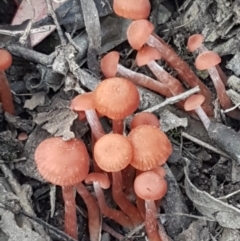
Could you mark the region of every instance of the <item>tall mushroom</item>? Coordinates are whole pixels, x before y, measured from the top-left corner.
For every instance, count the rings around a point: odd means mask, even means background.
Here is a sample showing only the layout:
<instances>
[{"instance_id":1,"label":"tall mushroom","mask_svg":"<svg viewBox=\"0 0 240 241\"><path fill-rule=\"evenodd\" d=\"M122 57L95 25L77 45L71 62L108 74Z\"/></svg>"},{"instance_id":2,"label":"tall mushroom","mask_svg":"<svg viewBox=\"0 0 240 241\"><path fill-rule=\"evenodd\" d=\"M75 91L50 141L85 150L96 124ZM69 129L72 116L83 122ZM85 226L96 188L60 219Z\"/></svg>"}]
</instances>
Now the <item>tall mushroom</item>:
<instances>
[{"instance_id":1,"label":"tall mushroom","mask_svg":"<svg viewBox=\"0 0 240 241\"><path fill-rule=\"evenodd\" d=\"M89 158L88 153L86 147L82 141L74 139L68 141L64 141L59 137L52 137L41 142L36 149L34 158L39 172L44 179L51 183L62 187L62 191L65 207L65 232L73 238L77 239L77 227L76 206L73 186L78 183L82 182L87 175L89 171Z\"/></svg>"},{"instance_id":2,"label":"tall mushroom","mask_svg":"<svg viewBox=\"0 0 240 241\"><path fill-rule=\"evenodd\" d=\"M132 148L131 144L127 138L122 135L113 133L111 134L107 134L99 139L96 143L94 147L94 157L99 167L103 170L107 172L111 172L113 180L112 183L112 192L114 200L124 213L128 215L134 226L139 225L143 220L140 214L137 209L125 196L123 192L122 176L121 171L128 166L132 159Z\"/></svg>"}]
</instances>

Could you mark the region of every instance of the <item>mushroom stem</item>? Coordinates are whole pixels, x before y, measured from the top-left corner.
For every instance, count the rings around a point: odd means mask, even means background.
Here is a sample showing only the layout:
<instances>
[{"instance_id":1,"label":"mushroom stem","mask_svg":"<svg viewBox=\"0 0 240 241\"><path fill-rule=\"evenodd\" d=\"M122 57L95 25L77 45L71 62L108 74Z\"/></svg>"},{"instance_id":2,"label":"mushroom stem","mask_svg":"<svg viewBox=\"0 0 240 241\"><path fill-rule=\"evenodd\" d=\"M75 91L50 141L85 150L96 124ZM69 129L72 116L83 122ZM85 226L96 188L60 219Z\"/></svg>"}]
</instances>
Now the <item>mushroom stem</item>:
<instances>
[{"instance_id":1,"label":"mushroom stem","mask_svg":"<svg viewBox=\"0 0 240 241\"><path fill-rule=\"evenodd\" d=\"M167 72L159 65L155 62L157 61L151 60L147 65L149 68L159 81L163 83L164 85L168 87L173 96L180 94L184 92L184 89L182 85L178 80L173 77Z\"/></svg>"},{"instance_id":2,"label":"mushroom stem","mask_svg":"<svg viewBox=\"0 0 240 241\"><path fill-rule=\"evenodd\" d=\"M198 85L201 90L201 93L205 96L206 100L205 104L203 104L203 106L208 115L212 116L213 114L213 109L211 103L211 93L209 89L201 81L194 73L190 68L187 63L178 56L173 49L158 36L154 34L153 34L148 37L148 38L146 42L149 46L155 47L160 53L163 59L178 72L179 76L191 87L194 87Z\"/></svg>"},{"instance_id":3,"label":"mushroom stem","mask_svg":"<svg viewBox=\"0 0 240 241\"><path fill-rule=\"evenodd\" d=\"M201 120L206 130L208 130L211 123L210 119L209 118L206 114L202 107L200 106L195 109L195 110L197 114Z\"/></svg>"},{"instance_id":4,"label":"mushroom stem","mask_svg":"<svg viewBox=\"0 0 240 241\"><path fill-rule=\"evenodd\" d=\"M100 240L101 230L101 217L98 205L96 201L86 188L82 183L79 183L75 185L75 187L78 193L83 199L87 207L88 211L88 222L90 238L90 241L98 241Z\"/></svg>"},{"instance_id":5,"label":"mushroom stem","mask_svg":"<svg viewBox=\"0 0 240 241\"><path fill-rule=\"evenodd\" d=\"M233 106L231 101L226 92L225 86L224 85L216 68L214 67L212 67L208 69L209 75L210 75L213 82L215 88L217 92L217 96L221 105L224 110L227 109L231 108ZM227 115L235 119L236 119L240 120L240 111L237 109L234 110L229 112L228 111Z\"/></svg>"},{"instance_id":6,"label":"mushroom stem","mask_svg":"<svg viewBox=\"0 0 240 241\"><path fill-rule=\"evenodd\" d=\"M128 215L134 226L136 226L140 225L143 221L143 220L138 210L125 196L122 190L123 186L122 179L122 175L120 171L116 172L112 172L112 179L113 177L112 186L112 190L113 198L118 206L119 206L124 213Z\"/></svg>"},{"instance_id":7,"label":"mushroom stem","mask_svg":"<svg viewBox=\"0 0 240 241\"><path fill-rule=\"evenodd\" d=\"M3 110L13 115L15 114L15 109L13 103L12 95L9 84L4 71L2 70L0 70L0 102L2 102Z\"/></svg>"},{"instance_id":8,"label":"mushroom stem","mask_svg":"<svg viewBox=\"0 0 240 241\"><path fill-rule=\"evenodd\" d=\"M146 217L145 220L145 227L148 237L149 241L162 241L162 240L159 234L158 229L158 222L156 218L157 210L155 204L156 203L152 200L145 200Z\"/></svg>"},{"instance_id":9,"label":"mushroom stem","mask_svg":"<svg viewBox=\"0 0 240 241\"><path fill-rule=\"evenodd\" d=\"M74 191L72 186L62 186L62 193L64 202L65 210L65 231L68 235L77 240L78 239L77 230L77 224L76 207Z\"/></svg>"},{"instance_id":10,"label":"mushroom stem","mask_svg":"<svg viewBox=\"0 0 240 241\"><path fill-rule=\"evenodd\" d=\"M155 91L161 95L167 97L171 97L172 95L168 88L162 83L155 80L143 74L138 73L128 69L123 66L119 64L117 66L117 74L130 80L135 84L149 89Z\"/></svg>"},{"instance_id":11,"label":"mushroom stem","mask_svg":"<svg viewBox=\"0 0 240 241\"><path fill-rule=\"evenodd\" d=\"M133 226L133 225L128 216L126 215L121 211L109 208L106 203L103 191L101 187L98 182L93 182L93 185L94 189L98 202L100 209L102 214L111 219L115 221L124 227L128 228L132 228Z\"/></svg>"},{"instance_id":12,"label":"mushroom stem","mask_svg":"<svg viewBox=\"0 0 240 241\"><path fill-rule=\"evenodd\" d=\"M122 120L112 120L112 125L113 133L117 133L122 135L124 130L124 121Z\"/></svg>"},{"instance_id":13,"label":"mushroom stem","mask_svg":"<svg viewBox=\"0 0 240 241\"><path fill-rule=\"evenodd\" d=\"M96 112L94 109L88 109L90 110L85 110L85 112L86 118L89 124L94 137L97 139L95 140L97 140L104 135L105 135L105 133L100 122Z\"/></svg>"}]
</instances>

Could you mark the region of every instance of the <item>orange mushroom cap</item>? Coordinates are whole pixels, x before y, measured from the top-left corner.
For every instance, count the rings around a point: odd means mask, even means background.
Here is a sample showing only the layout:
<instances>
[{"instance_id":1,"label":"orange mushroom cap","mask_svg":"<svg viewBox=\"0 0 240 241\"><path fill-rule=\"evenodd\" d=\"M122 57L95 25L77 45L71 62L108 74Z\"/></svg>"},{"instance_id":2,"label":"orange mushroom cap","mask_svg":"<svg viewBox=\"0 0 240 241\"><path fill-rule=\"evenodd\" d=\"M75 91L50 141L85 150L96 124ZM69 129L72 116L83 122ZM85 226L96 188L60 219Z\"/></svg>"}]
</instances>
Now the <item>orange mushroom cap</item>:
<instances>
[{"instance_id":1,"label":"orange mushroom cap","mask_svg":"<svg viewBox=\"0 0 240 241\"><path fill-rule=\"evenodd\" d=\"M135 181L134 182L134 188L136 195L145 200L156 200L160 199L166 194L167 190L167 183L165 179L160 176L156 173L152 171L148 171L143 173L142 173L136 177Z\"/></svg>"},{"instance_id":2,"label":"orange mushroom cap","mask_svg":"<svg viewBox=\"0 0 240 241\"><path fill-rule=\"evenodd\" d=\"M111 78L116 76L117 70L117 66L119 62L120 54L116 51L111 51L101 59L100 66L103 73L106 78Z\"/></svg>"},{"instance_id":3,"label":"orange mushroom cap","mask_svg":"<svg viewBox=\"0 0 240 241\"><path fill-rule=\"evenodd\" d=\"M131 144L127 138L119 134L110 133L112 134L107 134L100 138L96 143L94 147L94 158L99 167L103 170L107 172L116 172L121 170L125 168L130 162L132 158L132 148Z\"/></svg>"},{"instance_id":4,"label":"orange mushroom cap","mask_svg":"<svg viewBox=\"0 0 240 241\"><path fill-rule=\"evenodd\" d=\"M114 120L120 120L133 113L138 107L140 99L138 91L135 85L128 80L124 78L115 77L115 78L106 79L100 83L97 87L94 92L94 101L97 111L101 114L108 117Z\"/></svg>"},{"instance_id":5,"label":"orange mushroom cap","mask_svg":"<svg viewBox=\"0 0 240 241\"><path fill-rule=\"evenodd\" d=\"M41 142L36 149L34 158L39 172L44 179L56 185L65 186L75 185L83 180L87 175L89 171L89 158L87 150L85 144L81 141L76 139L72 139L68 141L64 141L59 137L52 137Z\"/></svg>"},{"instance_id":6,"label":"orange mushroom cap","mask_svg":"<svg viewBox=\"0 0 240 241\"><path fill-rule=\"evenodd\" d=\"M158 118L153 114L149 112L143 112L139 113L134 116L130 125L131 127L131 129L133 129L140 125L150 125L154 126L158 128L160 127L160 124Z\"/></svg>"},{"instance_id":7,"label":"orange mushroom cap","mask_svg":"<svg viewBox=\"0 0 240 241\"><path fill-rule=\"evenodd\" d=\"M161 55L159 51L155 48L150 46L143 46L138 52L136 56L136 61L137 65L141 67L142 66L146 65L151 61L153 60L157 60L161 59Z\"/></svg>"},{"instance_id":8,"label":"orange mushroom cap","mask_svg":"<svg viewBox=\"0 0 240 241\"><path fill-rule=\"evenodd\" d=\"M127 37L128 41L132 48L136 50L140 50L147 40L152 33L154 29L154 25L149 21L144 19L140 19L142 20L137 20L132 22L129 26L127 30Z\"/></svg>"},{"instance_id":9,"label":"orange mushroom cap","mask_svg":"<svg viewBox=\"0 0 240 241\"><path fill-rule=\"evenodd\" d=\"M184 104L184 108L186 111L190 111L194 110L199 107L201 106L205 99L205 97L203 95L199 94L196 94L192 95L186 100Z\"/></svg>"},{"instance_id":10,"label":"orange mushroom cap","mask_svg":"<svg viewBox=\"0 0 240 241\"><path fill-rule=\"evenodd\" d=\"M190 36L187 43L187 47L190 52L194 52L195 51L200 47L204 40L204 36L201 34L195 34L191 36Z\"/></svg>"},{"instance_id":11,"label":"orange mushroom cap","mask_svg":"<svg viewBox=\"0 0 240 241\"><path fill-rule=\"evenodd\" d=\"M128 136L129 139L133 147L133 156L132 160L130 164L137 169L144 171L147 171L157 167L157 166L162 165L167 161L172 152L172 147L171 143L165 133L153 126L147 125L141 125L133 129L132 129Z\"/></svg>"},{"instance_id":12,"label":"orange mushroom cap","mask_svg":"<svg viewBox=\"0 0 240 241\"><path fill-rule=\"evenodd\" d=\"M120 16L126 18L133 19L144 19L149 17L151 6L149 0L138 0L136 3L136 0L114 0L113 3L113 8L115 13Z\"/></svg>"},{"instance_id":13,"label":"orange mushroom cap","mask_svg":"<svg viewBox=\"0 0 240 241\"><path fill-rule=\"evenodd\" d=\"M12 62L12 56L7 50L1 49L0 50L0 70L5 70L9 68L11 66Z\"/></svg>"},{"instance_id":14,"label":"orange mushroom cap","mask_svg":"<svg viewBox=\"0 0 240 241\"><path fill-rule=\"evenodd\" d=\"M198 56L195 61L195 65L198 70L204 70L208 69L217 65L221 62L221 60L220 56L216 53L212 51L207 51L198 55Z\"/></svg>"},{"instance_id":15,"label":"orange mushroom cap","mask_svg":"<svg viewBox=\"0 0 240 241\"><path fill-rule=\"evenodd\" d=\"M108 177L105 173L90 173L90 175L89 173L85 179L85 183L88 184L90 184L94 182L98 182L101 187L101 188L106 189L108 189L110 186L110 181Z\"/></svg>"}]
</instances>

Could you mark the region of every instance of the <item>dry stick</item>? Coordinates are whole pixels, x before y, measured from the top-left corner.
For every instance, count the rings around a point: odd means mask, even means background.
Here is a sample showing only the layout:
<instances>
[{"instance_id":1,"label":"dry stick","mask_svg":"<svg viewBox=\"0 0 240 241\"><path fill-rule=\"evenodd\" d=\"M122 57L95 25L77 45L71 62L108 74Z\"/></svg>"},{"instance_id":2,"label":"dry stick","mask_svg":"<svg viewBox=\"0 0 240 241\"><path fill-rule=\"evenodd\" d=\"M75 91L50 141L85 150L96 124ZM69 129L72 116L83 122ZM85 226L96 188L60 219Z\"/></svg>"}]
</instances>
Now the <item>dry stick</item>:
<instances>
[{"instance_id":1,"label":"dry stick","mask_svg":"<svg viewBox=\"0 0 240 241\"><path fill-rule=\"evenodd\" d=\"M229 158L231 157L227 155L227 154L220 150L200 140L190 135L185 132L182 132L182 136L201 146L210 150L227 158Z\"/></svg>"},{"instance_id":2,"label":"dry stick","mask_svg":"<svg viewBox=\"0 0 240 241\"><path fill-rule=\"evenodd\" d=\"M14 192L19 198L20 203L23 210L28 213L34 217L36 217L36 215L27 197L27 194L21 186L14 177L13 174L9 168L5 164L1 164L0 167L1 170L8 179L8 181L12 188ZM50 238L45 231L42 226L35 222L30 221L34 228L44 239L44 240L48 241L52 240Z\"/></svg>"},{"instance_id":3,"label":"dry stick","mask_svg":"<svg viewBox=\"0 0 240 241\"><path fill-rule=\"evenodd\" d=\"M149 108L141 112L154 112L161 108L166 106L167 105L171 105L176 103L187 98L193 94L194 94L200 91L200 90L199 86L197 86L176 96L171 97L166 99L161 103L152 107Z\"/></svg>"}]
</instances>

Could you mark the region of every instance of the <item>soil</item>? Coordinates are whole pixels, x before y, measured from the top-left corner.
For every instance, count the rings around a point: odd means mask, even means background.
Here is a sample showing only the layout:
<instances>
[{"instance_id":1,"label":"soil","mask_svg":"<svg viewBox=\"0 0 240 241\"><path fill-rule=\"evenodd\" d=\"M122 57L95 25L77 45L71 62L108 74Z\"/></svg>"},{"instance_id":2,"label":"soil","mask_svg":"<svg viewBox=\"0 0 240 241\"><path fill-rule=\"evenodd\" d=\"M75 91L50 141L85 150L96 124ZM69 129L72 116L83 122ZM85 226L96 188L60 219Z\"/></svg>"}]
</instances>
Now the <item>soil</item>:
<instances>
[{"instance_id":1,"label":"soil","mask_svg":"<svg viewBox=\"0 0 240 241\"><path fill-rule=\"evenodd\" d=\"M92 159L91 142L91 133L87 123L78 121L77 115L69 109L70 102L76 95L94 90L99 81L104 78L99 68L100 59L111 50L120 51L120 63L131 70L154 77L147 67L137 67L134 60L136 54L127 43L125 33L127 21L113 14L110 0L95 1L97 8L97 16L92 13L90 4L84 9L87 14L79 7L79 1L68 0L64 8L56 10L58 22L64 33L69 33L76 44L71 45L68 38L62 38L56 30L34 47L30 46L29 37L24 45L20 45L18 31L26 29L26 23L15 27L10 25L21 1L0 1L0 48L7 48L13 54L13 64L6 72L12 91L16 113L15 117L5 112L0 105L0 195L0 240L73 240L62 232L64 228L64 206L60 187L55 188L44 180L37 171L34 161L34 152L39 143L50 136L62 136L66 141L74 137L83 139ZM239 164L227 150L222 155L207 147L214 147L218 149L217 142L210 139L201 122L174 106L168 106L154 112L172 143L174 150L165 167L169 190L161 202L160 219L167 235L165 240L186 241L214 240L221 241L240 240L240 208L240 192ZM222 58L220 66L227 77L240 75L239 67L239 1L209 0L152 0L151 21L155 26L155 32L174 49L181 58L185 60L207 87L211 90L215 111L215 115L212 121L220 123L233 129L238 141L239 121L229 117L221 110L214 86L207 72L196 70L194 64L197 53L190 53L186 47L187 40L193 33L202 33L205 37L204 45L210 50L217 52ZM143 227L127 230L111 220L103 217L102 241L127 240L140 241L146 240L146 234ZM77 194L78 240L89 240L86 205ZM159 94L139 87L141 102L137 113L165 100ZM46 24L55 24L49 16L33 24L33 29ZM176 78L177 72L162 60L157 62ZM110 189L104 193L109 205L116 209ZM101 122L107 132L111 132L111 121L102 117ZM3 33L4 28L15 35L10 37ZM96 17L100 16L101 32L97 25ZM94 195L92 184L87 186L88 190ZM191 135L194 139L185 138L183 132ZM23 140L19 137L22 132L27 137ZM191 89L187 84L182 83L186 89ZM206 145L199 144L196 139L201 141ZM88 38L83 28L86 27ZM102 36L102 44L99 40ZM229 90L231 86L225 86Z\"/></svg>"}]
</instances>

